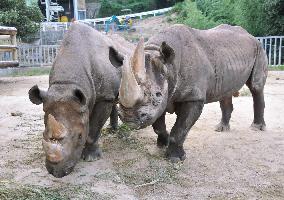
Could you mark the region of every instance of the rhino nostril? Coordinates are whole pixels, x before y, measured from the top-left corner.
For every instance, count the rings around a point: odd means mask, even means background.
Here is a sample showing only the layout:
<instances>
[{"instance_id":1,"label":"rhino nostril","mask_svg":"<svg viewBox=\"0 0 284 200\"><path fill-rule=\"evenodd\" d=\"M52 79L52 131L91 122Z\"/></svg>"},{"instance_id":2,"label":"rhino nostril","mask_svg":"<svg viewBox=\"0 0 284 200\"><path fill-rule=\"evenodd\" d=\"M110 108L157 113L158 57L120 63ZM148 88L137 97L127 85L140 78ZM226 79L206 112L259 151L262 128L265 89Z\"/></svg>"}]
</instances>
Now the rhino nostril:
<instances>
[{"instance_id":1,"label":"rhino nostril","mask_svg":"<svg viewBox=\"0 0 284 200\"><path fill-rule=\"evenodd\" d=\"M156 95L156 97L161 97L162 95L162 93L161 92L157 92Z\"/></svg>"}]
</instances>

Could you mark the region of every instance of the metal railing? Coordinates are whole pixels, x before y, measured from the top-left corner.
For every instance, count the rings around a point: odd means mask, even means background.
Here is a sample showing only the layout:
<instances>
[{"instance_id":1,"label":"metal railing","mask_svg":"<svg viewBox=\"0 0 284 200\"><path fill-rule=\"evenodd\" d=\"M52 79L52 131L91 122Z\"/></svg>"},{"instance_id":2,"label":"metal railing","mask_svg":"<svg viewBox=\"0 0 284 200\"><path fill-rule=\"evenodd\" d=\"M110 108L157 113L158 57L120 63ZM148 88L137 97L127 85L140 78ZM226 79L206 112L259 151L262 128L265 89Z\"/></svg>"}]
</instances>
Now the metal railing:
<instances>
[{"instance_id":1,"label":"metal railing","mask_svg":"<svg viewBox=\"0 0 284 200\"><path fill-rule=\"evenodd\" d=\"M284 44L283 40L284 36L269 36L267 37L257 37L257 38L261 43L267 55L268 59L268 64L271 66L275 66L284 65L284 54L281 53L284 51Z\"/></svg>"},{"instance_id":2,"label":"metal railing","mask_svg":"<svg viewBox=\"0 0 284 200\"><path fill-rule=\"evenodd\" d=\"M41 31L52 30L68 30L71 24L70 22L42 22L41 25ZM150 15L155 16L163 14L170 11L172 8L173 7L168 7L170 8L167 8L155 10L144 12L131 14L125 15L117 16L118 19L120 19L126 16L133 18L140 17L138 18L143 19L144 16L148 16ZM106 18L101 18L89 19L79 20L80 22L88 24L94 27L97 25L95 24L104 24L111 18L109 17L104 17Z\"/></svg>"},{"instance_id":3,"label":"metal railing","mask_svg":"<svg viewBox=\"0 0 284 200\"><path fill-rule=\"evenodd\" d=\"M48 66L52 65L58 52L60 45L20 45L18 46L19 60L20 66Z\"/></svg>"},{"instance_id":4,"label":"metal railing","mask_svg":"<svg viewBox=\"0 0 284 200\"><path fill-rule=\"evenodd\" d=\"M52 65L57 54L59 49L60 45L28 45L24 44L26 45L18 45L18 59L21 67L22 66L45 66ZM284 36L273 36L269 37L259 37L257 38L262 44L266 52L268 57L268 61L270 66L284 65L284 55L282 52L284 51L283 40ZM11 59L12 55L12 54L7 52L5 56L7 60Z\"/></svg>"}]
</instances>

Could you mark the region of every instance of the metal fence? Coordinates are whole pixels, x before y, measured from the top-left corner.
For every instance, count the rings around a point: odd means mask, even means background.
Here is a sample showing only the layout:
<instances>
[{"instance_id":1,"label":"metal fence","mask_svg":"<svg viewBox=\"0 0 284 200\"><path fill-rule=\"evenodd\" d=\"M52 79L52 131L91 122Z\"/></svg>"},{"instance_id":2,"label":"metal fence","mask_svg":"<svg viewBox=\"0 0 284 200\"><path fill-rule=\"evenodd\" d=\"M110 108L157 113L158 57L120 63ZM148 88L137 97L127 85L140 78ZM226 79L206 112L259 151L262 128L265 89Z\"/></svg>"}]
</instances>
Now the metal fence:
<instances>
[{"instance_id":1,"label":"metal fence","mask_svg":"<svg viewBox=\"0 0 284 200\"><path fill-rule=\"evenodd\" d=\"M20 66L41 66L52 65L57 54L59 49L59 45L19 45L18 48L19 60Z\"/></svg>"},{"instance_id":2,"label":"metal fence","mask_svg":"<svg viewBox=\"0 0 284 200\"><path fill-rule=\"evenodd\" d=\"M18 54L20 66L45 66L52 65L57 54L59 49L60 45L18 45ZM260 37L256 38L262 43L264 49L267 54L269 65L272 66L284 65L284 54L281 52L284 52L284 44L283 40L284 36L273 36L271 37ZM11 59L12 55L11 53L6 52L0 54L0 60L7 60Z\"/></svg>"},{"instance_id":3,"label":"metal fence","mask_svg":"<svg viewBox=\"0 0 284 200\"><path fill-rule=\"evenodd\" d=\"M284 51L283 40L284 36L270 36L268 37L257 37L257 38L261 43L266 53L268 58L268 62L270 66L275 66L284 65L284 54L281 53Z\"/></svg>"}]
</instances>

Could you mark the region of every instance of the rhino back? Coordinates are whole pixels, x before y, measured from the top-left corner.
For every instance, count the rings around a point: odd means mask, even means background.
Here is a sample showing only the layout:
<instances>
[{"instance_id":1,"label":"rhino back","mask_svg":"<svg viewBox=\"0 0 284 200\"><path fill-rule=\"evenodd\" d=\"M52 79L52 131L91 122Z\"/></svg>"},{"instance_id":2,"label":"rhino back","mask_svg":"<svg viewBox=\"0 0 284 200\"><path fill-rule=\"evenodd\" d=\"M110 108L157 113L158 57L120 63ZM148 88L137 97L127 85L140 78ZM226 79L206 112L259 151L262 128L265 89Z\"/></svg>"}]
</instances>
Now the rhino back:
<instances>
[{"instance_id":1,"label":"rhino back","mask_svg":"<svg viewBox=\"0 0 284 200\"><path fill-rule=\"evenodd\" d=\"M238 91L246 82L251 74L252 69L253 69L257 54L257 46L258 41L246 31L240 27L238 27L227 25L221 25L215 28L203 31L200 31L200 44L210 63L209 67L211 72L208 77L207 100L209 102L218 100L224 96L230 95L234 92Z\"/></svg>"},{"instance_id":2,"label":"rhino back","mask_svg":"<svg viewBox=\"0 0 284 200\"><path fill-rule=\"evenodd\" d=\"M119 48L120 43L117 43L94 29L83 24L73 24L70 29L65 35L61 47L53 65L50 75L49 83L51 88L55 84L73 84L77 85L83 89L86 96L90 99L96 97L96 101L103 100L111 100L117 97L120 80L120 68L112 65L109 59L109 48L112 47L120 51L122 55L129 54L129 51L125 51L129 48Z\"/></svg>"},{"instance_id":3,"label":"rhino back","mask_svg":"<svg viewBox=\"0 0 284 200\"><path fill-rule=\"evenodd\" d=\"M207 30L198 30L182 25L174 25L155 36L150 39L148 43L159 45L165 40L175 51L175 61L169 73L172 78L169 82L170 84L170 95L171 101L181 101L204 100L207 102L217 101L224 96L228 95L241 88L244 83L248 80L254 64L256 56L257 43L256 39L240 27L235 27L227 25L221 25L215 28Z\"/></svg>"}]
</instances>

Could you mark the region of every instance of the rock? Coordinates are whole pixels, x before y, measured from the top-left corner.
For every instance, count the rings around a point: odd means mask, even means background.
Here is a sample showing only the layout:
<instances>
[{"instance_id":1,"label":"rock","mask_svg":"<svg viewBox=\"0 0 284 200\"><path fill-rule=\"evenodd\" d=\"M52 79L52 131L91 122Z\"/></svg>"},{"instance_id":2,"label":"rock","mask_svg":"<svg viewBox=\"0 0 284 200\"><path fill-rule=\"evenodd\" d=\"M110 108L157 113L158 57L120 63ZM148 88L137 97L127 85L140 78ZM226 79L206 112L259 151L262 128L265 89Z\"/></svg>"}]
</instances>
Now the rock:
<instances>
[{"instance_id":1,"label":"rock","mask_svg":"<svg viewBox=\"0 0 284 200\"><path fill-rule=\"evenodd\" d=\"M11 116L20 116L20 117L24 114L22 112L18 111L14 112L11 112Z\"/></svg>"}]
</instances>

